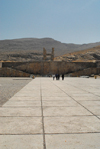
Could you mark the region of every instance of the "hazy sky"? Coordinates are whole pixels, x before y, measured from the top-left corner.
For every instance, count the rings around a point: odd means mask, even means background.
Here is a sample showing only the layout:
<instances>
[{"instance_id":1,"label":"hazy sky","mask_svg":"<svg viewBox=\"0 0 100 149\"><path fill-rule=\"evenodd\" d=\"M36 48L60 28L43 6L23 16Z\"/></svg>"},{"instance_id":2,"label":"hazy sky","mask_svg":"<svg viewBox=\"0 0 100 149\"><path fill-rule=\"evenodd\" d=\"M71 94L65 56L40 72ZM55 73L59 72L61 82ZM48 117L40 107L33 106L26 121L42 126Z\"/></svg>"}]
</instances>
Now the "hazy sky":
<instances>
[{"instance_id":1,"label":"hazy sky","mask_svg":"<svg viewBox=\"0 0 100 149\"><path fill-rule=\"evenodd\" d=\"M100 0L0 0L0 40L6 39L27 38L31 37L32 38L40 38L49 37L62 42L65 43L74 43L78 44L95 42L99 42L100 40Z\"/></svg>"}]
</instances>

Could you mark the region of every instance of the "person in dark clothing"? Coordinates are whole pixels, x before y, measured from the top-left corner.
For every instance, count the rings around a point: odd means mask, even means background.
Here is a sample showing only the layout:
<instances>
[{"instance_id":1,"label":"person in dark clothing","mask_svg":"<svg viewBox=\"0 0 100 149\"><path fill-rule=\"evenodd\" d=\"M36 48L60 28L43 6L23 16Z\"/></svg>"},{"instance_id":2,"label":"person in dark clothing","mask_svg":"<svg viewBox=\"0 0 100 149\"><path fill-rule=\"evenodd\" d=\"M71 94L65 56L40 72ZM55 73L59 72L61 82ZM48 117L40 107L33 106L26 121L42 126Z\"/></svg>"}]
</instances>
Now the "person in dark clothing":
<instances>
[{"instance_id":1,"label":"person in dark clothing","mask_svg":"<svg viewBox=\"0 0 100 149\"><path fill-rule=\"evenodd\" d=\"M57 79L57 74L55 75L56 77L56 81Z\"/></svg>"},{"instance_id":2,"label":"person in dark clothing","mask_svg":"<svg viewBox=\"0 0 100 149\"><path fill-rule=\"evenodd\" d=\"M58 81L60 79L60 75L58 73Z\"/></svg>"},{"instance_id":3,"label":"person in dark clothing","mask_svg":"<svg viewBox=\"0 0 100 149\"><path fill-rule=\"evenodd\" d=\"M62 74L62 80L64 80L64 74Z\"/></svg>"}]
</instances>

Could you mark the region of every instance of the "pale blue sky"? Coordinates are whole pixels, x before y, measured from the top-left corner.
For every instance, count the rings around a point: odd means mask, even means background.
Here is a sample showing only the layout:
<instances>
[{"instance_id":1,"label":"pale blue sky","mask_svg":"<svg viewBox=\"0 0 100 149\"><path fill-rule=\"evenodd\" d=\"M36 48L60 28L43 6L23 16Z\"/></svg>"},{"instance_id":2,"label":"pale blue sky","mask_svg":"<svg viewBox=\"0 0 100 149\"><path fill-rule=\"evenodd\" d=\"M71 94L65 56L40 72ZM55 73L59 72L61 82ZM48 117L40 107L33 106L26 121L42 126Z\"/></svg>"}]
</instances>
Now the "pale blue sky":
<instances>
[{"instance_id":1,"label":"pale blue sky","mask_svg":"<svg viewBox=\"0 0 100 149\"><path fill-rule=\"evenodd\" d=\"M62 42L65 43L74 43L79 44L95 42L99 42L100 40L100 0L0 0L0 40L6 39L27 38L42 38L49 37Z\"/></svg>"}]
</instances>

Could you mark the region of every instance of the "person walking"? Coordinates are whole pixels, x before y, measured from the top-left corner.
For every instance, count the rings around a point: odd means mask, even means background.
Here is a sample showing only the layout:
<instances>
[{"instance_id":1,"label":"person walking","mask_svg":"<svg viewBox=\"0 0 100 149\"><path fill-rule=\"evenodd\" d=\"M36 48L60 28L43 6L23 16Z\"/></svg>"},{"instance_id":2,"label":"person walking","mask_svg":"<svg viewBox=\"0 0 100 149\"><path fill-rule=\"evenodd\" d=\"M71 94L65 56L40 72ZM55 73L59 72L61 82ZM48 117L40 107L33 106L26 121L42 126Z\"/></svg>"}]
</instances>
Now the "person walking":
<instances>
[{"instance_id":1,"label":"person walking","mask_svg":"<svg viewBox=\"0 0 100 149\"><path fill-rule=\"evenodd\" d=\"M54 81L55 78L55 75L52 75Z\"/></svg>"},{"instance_id":2,"label":"person walking","mask_svg":"<svg viewBox=\"0 0 100 149\"><path fill-rule=\"evenodd\" d=\"M64 74L62 74L62 80L64 80Z\"/></svg>"},{"instance_id":3,"label":"person walking","mask_svg":"<svg viewBox=\"0 0 100 149\"><path fill-rule=\"evenodd\" d=\"M60 80L60 74L58 74L58 80Z\"/></svg>"}]
</instances>

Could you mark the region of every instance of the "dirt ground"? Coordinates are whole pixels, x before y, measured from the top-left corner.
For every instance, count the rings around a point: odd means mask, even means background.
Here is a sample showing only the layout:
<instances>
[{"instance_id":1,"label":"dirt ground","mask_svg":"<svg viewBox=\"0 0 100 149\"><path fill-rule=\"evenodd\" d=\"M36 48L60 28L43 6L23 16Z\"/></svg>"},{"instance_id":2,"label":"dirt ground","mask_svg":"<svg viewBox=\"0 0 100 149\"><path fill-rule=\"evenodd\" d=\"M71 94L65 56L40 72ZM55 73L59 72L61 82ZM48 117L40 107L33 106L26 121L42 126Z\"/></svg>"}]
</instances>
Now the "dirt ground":
<instances>
[{"instance_id":1,"label":"dirt ground","mask_svg":"<svg viewBox=\"0 0 100 149\"><path fill-rule=\"evenodd\" d=\"M0 107L8 100L16 93L22 88L30 82L32 80L29 78L12 78L0 77Z\"/></svg>"}]
</instances>

